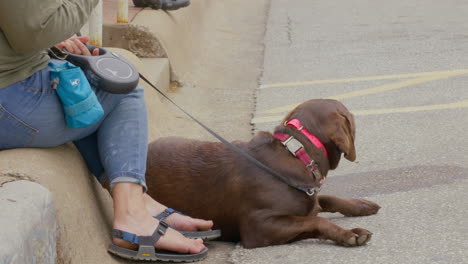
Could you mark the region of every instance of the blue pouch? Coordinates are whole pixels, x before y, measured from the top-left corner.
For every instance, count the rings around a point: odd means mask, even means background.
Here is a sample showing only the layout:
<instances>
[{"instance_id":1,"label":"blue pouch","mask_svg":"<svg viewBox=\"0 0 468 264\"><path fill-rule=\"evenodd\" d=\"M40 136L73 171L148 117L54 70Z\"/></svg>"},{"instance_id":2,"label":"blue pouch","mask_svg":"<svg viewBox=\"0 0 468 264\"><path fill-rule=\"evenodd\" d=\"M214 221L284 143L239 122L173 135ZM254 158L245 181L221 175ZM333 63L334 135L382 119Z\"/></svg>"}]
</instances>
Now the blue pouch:
<instances>
[{"instance_id":1,"label":"blue pouch","mask_svg":"<svg viewBox=\"0 0 468 264\"><path fill-rule=\"evenodd\" d=\"M104 116L104 111L82 70L69 62L59 63L50 62L50 78L53 84L56 85L58 95L63 105L66 123L69 127L76 128L84 128L97 122Z\"/></svg>"}]
</instances>

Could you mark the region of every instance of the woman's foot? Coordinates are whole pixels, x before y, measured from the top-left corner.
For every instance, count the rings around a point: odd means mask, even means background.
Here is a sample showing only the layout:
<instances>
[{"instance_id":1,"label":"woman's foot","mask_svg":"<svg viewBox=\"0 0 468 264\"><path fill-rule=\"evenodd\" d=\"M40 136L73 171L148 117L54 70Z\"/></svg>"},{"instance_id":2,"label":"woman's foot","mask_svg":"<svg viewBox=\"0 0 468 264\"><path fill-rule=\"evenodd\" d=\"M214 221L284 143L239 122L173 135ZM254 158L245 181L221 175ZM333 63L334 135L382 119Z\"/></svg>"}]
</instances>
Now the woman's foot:
<instances>
[{"instance_id":1,"label":"woman's foot","mask_svg":"<svg viewBox=\"0 0 468 264\"><path fill-rule=\"evenodd\" d=\"M167 223L175 228L180 231L203 231L210 230L213 226L213 222L201 219L194 218L176 213L173 213L163 221ZM155 216L164 211L167 207L156 201L153 198L146 194L144 194L143 197L145 205L147 211L150 215Z\"/></svg>"},{"instance_id":2,"label":"woman's foot","mask_svg":"<svg viewBox=\"0 0 468 264\"><path fill-rule=\"evenodd\" d=\"M113 228L118 229L141 236L151 236L159 224L159 221L152 216L146 209L141 186L131 183L117 183L113 190L112 194L114 201L114 221ZM156 242L155 247L159 249L163 249L180 253L186 253L193 254L201 252L205 247L202 240L198 240L188 239L178 232L171 229L167 229L166 234ZM137 245L117 238L113 238L113 243L118 246L135 250L139 249Z\"/></svg>"}]
</instances>

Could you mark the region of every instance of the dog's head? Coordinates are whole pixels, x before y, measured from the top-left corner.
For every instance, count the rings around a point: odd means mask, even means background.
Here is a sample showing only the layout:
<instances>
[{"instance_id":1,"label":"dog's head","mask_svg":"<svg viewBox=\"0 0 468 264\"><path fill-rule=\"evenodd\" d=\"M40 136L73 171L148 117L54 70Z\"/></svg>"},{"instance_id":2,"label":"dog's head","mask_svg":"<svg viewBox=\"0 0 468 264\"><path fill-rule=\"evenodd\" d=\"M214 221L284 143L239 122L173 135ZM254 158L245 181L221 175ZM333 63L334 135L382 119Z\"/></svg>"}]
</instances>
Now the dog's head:
<instances>
[{"instance_id":1,"label":"dog's head","mask_svg":"<svg viewBox=\"0 0 468 264\"><path fill-rule=\"evenodd\" d=\"M328 152L330 169L335 169L338 165L342 152L347 160L353 161L357 158L354 144L355 136L355 123L353 115L347 109L343 104L338 101L329 99L312 99L301 104L288 114L282 122L288 121L292 119L296 119L300 120L302 125L313 134L321 140Z\"/></svg>"}]
</instances>

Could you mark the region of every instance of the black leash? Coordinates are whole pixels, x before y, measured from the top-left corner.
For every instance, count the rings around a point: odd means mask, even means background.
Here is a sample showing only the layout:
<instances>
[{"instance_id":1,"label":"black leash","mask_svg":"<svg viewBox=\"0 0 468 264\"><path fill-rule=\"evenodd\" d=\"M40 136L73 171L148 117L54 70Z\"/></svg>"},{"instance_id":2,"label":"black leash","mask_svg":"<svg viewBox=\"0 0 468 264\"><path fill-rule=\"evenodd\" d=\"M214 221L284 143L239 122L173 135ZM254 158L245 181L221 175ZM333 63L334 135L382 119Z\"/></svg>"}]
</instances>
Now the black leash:
<instances>
[{"instance_id":1,"label":"black leash","mask_svg":"<svg viewBox=\"0 0 468 264\"><path fill-rule=\"evenodd\" d=\"M141 79L142 79L152 87L165 98L199 125L212 135L223 143L230 149L252 163L258 167L269 173L285 183L291 187L292 187L307 194L308 196L312 196L315 192L314 187L310 188L303 186L297 186L292 184L289 179L279 174L278 172L267 166L239 148L229 142L199 121L189 113L179 106L172 100L161 91L154 85L145 77L140 73L139 75Z\"/></svg>"}]
</instances>

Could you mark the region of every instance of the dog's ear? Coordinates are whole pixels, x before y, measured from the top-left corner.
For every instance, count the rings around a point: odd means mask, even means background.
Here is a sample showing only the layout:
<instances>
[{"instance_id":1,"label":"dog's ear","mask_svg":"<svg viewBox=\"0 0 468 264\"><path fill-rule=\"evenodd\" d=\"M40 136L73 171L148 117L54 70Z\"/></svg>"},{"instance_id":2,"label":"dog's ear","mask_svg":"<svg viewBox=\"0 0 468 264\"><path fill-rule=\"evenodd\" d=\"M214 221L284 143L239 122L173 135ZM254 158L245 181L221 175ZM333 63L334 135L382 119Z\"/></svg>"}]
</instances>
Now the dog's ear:
<instances>
[{"instance_id":1,"label":"dog's ear","mask_svg":"<svg viewBox=\"0 0 468 264\"><path fill-rule=\"evenodd\" d=\"M335 115L332 127L329 133L331 140L344 155L345 158L350 161L354 161L356 158L356 153L354 144L355 134L355 124L353 115L349 111L341 111Z\"/></svg>"}]
</instances>

